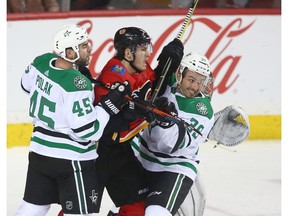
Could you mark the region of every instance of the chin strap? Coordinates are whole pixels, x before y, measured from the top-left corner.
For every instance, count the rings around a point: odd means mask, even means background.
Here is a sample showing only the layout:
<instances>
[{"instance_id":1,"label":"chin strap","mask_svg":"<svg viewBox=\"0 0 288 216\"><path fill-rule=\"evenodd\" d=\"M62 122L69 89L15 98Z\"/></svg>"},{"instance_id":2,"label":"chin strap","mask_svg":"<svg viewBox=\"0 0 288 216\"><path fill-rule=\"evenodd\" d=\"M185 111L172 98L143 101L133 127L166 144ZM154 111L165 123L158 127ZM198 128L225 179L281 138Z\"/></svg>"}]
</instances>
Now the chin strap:
<instances>
[{"instance_id":1,"label":"chin strap","mask_svg":"<svg viewBox=\"0 0 288 216\"><path fill-rule=\"evenodd\" d=\"M143 72L141 71L133 64L134 60L132 61L127 60L124 56L124 60L128 62L132 68L137 72L135 73L138 73ZM135 60L135 56L133 54L133 56Z\"/></svg>"},{"instance_id":2,"label":"chin strap","mask_svg":"<svg viewBox=\"0 0 288 216\"><path fill-rule=\"evenodd\" d=\"M182 89L180 84L177 84L177 87L183 96L185 96Z\"/></svg>"},{"instance_id":3,"label":"chin strap","mask_svg":"<svg viewBox=\"0 0 288 216\"><path fill-rule=\"evenodd\" d=\"M79 67L78 64L77 66L75 62L73 63L72 64L73 69L79 71Z\"/></svg>"}]
</instances>

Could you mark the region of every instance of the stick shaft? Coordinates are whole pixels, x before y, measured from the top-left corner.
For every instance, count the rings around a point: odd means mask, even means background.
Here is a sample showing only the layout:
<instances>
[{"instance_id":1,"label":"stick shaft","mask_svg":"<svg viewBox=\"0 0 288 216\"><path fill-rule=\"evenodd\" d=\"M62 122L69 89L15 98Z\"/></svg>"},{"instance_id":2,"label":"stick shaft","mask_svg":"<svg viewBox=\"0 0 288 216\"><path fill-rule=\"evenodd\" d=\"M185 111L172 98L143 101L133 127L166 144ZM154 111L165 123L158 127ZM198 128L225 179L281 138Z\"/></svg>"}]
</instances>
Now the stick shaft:
<instances>
[{"instance_id":1,"label":"stick shaft","mask_svg":"<svg viewBox=\"0 0 288 216\"><path fill-rule=\"evenodd\" d=\"M193 0L192 4L191 5L187 14L186 15L185 19L177 36L177 40L178 39L182 41L183 36L190 22L190 20L194 12L198 2L198 0Z\"/></svg>"},{"instance_id":2,"label":"stick shaft","mask_svg":"<svg viewBox=\"0 0 288 216\"><path fill-rule=\"evenodd\" d=\"M172 62L172 58L170 56L164 66L164 67L158 82L157 85L154 90L150 100L152 101L152 104L154 102L157 97L159 92L161 88L165 78L167 74Z\"/></svg>"},{"instance_id":3,"label":"stick shaft","mask_svg":"<svg viewBox=\"0 0 288 216\"><path fill-rule=\"evenodd\" d=\"M129 101L133 102L136 106L140 107L146 110L154 112L154 113L163 117L175 123L179 123L179 122L183 123L186 127L188 127L194 131L202 137L207 141L211 141L206 137L202 134L202 133L192 126L180 118L181 117L171 115L156 108L152 106L147 105L145 102L138 99L138 100L131 97L127 95L125 95L125 98ZM106 86L102 83L92 78L89 80L96 85L101 87L109 91L111 91L111 89Z\"/></svg>"},{"instance_id":4,"label":"stick shaft","mask_svg":"<svg viewBox=\"0 0 288 216\"><path fill-rule=\"evenodd\" d=\"M169 57L166 62L161 74L160 78L154 90L150 100L153 102L154 102L163 84L165 78L169 70L170 66L172 62L172 58ZM193 0L188 12L185 17L184 22L183 22L180 30L177 36L177 40L178 38L181 42L182 40L182 38L189 24L191 17L194 12L198 2L198 0Z\"/></svg>"},{"instance_id":5,"label":"stick shaft","mask_svg":"<svg viewBox=\"0 0 288 216\"><path fill-rule=\"evenodd\" d=\"M163 117L168 120L177 124L178 123L182 123L188 128L189 128L194 131L207 141L210 141L209 138L205 137L201 132L189 124L179 117L178 116L174 116L165 112L162 111L152 106L147 105L147 104L142 102L141 100L137 100L126 95L125 98L130 101L134 103L135 105L147 110L154 112L154 113L159 115Z\"/></svg>"}]
</instances>

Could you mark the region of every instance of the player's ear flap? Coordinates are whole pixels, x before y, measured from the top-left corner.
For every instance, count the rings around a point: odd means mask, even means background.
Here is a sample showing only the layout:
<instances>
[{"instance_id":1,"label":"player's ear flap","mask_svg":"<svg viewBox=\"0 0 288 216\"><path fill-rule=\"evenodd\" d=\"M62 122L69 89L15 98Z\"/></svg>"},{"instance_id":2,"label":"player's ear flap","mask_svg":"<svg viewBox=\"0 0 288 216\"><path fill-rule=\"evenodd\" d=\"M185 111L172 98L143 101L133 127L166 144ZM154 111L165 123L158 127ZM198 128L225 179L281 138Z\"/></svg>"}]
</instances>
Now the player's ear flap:
<instances>
[{"instance_id":1,"label":"player's ear flap","mask_svg":"<svg viewBox=\"0 0 288 216\"><path fill-rule=\"evenodd\" d=\"M176 72L176 80L179 82L181 82L181 73L179 71L179 67Z\"/></svg>"},{"instance_id":2,"label":"player's ear flap","mask_svg":"<svg viewBox=\"0 0 288 216\"><path fill-rule=\"evenodd\" d=\"M128 61L133 61L134 60L133 57L134 59L133 53L132 53L130 48L126 48L124 52L124 55L125 59L130 60Z\"/></svg>"}]
</instances>

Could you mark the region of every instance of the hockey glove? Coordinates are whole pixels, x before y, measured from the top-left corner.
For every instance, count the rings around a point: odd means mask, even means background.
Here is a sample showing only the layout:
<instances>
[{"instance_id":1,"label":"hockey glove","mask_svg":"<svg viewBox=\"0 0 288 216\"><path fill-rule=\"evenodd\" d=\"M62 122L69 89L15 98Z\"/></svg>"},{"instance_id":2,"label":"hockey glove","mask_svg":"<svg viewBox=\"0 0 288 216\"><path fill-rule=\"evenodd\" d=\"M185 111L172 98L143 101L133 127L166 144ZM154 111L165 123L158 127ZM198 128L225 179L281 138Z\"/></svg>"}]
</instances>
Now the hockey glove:
<instances>
[{"instance_id":1,"label":"hockey glove","mask_svg":"<svg viewBox=\"0 0 288 216\"><path fill-rule=\"evenodd\" d=\"M155 116L153 112L149 110L144 108L144 107L148 106L152 106L151 105L150 101L143 101L136 98L133 99L133 100L143 105L143 107L138 106L138 105L131 101L127 104L125 106L123 109L123 114L124 118L130 121L134 121L140 118L145 118L146 121L150 123L155 120Z\"/></svg>"},{"instance_id":2,"label":"hockey glove","mask_svg":"<svg viewBox=\"0 0 288 216\"><path fill-rule=\"evenodd\" d=\"M132 102L130 101L126 104L125 105L122 110L123 117L130 122L137 120L137 118L138 118L140 117L136 115L135 110L135 104Z\"/></svg>"},{"instance_id":3,"label":"hockey glove","mask_svg":"<svg viewBox=\"0 0 288 216\"><path fill-rule=\"evenodd\" d=\"M131 88L129 83L125 81L123 84L118 82L113 83L113 84L109 93L101 98L100 102L99 103L105 111L111 115L118 114L123 106L127 103L127 100L125 99L125 95L130 95L131 93Z\"/></svg>"},{"instance_id":4,"label":"hockey glove","mask_svg":"<svg viewBox=\"0 0 288 216\"><path fill-rule=\"evenodd\" d=\"M153 105L158 109L173 116L177 116L178 114L178 112L176 108L174 103L170 101L169 101L167 97L160 97L155 100ZM165 127L169 127L173 125L175 123L169 119L168 120L166 116L159 115L157 114L155 115L156 123L160 126Z\"/></svg>"},{"instance_id":5,"label":"hockey glove","mask_svg":"<svg viewBox=\"0 0 288 216\"><path fill-rule=\"evenodd\" d=\"M181 61L184 54L184 47L181 41L180 40L175 38L174 40L169 43L165 46L157 59L159 62L157 67L155 70L155 71L158 75L159 73L161 74L164 67L169 57L173 60L172 61L169 71L168 69L167 77L168 77L173 73L176 71L179 66Z\"/></svg>"}]
</instances>

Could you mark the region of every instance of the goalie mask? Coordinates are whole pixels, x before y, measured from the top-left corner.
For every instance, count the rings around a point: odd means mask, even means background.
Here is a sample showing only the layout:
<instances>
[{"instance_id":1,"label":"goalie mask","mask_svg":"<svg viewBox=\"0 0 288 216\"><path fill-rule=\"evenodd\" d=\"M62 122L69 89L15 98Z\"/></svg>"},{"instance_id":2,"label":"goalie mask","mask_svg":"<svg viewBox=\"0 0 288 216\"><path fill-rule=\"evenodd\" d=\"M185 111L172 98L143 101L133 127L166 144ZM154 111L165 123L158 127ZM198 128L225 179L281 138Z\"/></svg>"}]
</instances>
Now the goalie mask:
<instances>
[{"instance_id":1,"label":"goalie mask","mask_svg":"<svg viewBox=\"0 0 288 216\"><path fill-rule=\"evenodd\" d=\"M88 40L88 35L86 31L83 27L76 25L67 25L63 27L55 34L53 43L54 45L54 50L58 56L72 63L76 61L80 58L79 51L79 45L84 42ZM73 49L75 53L76 51L77 57L73 60L66 58L66 51L67 47Z\"/></svg>"},{"instance_id":2,"label":"goalie mask","mask_svg":"<svg viewBox=\"0 0 288 216\"><path fill-rule=\"evenodd\" d=\"M182 60L178 69L176 78L178 86L180 86L180 90L181 88L181 83L187 72L187 71L191 71L199 74L203 76L205 80L201 81L194 80L192 81L198 82L200 86L198 94L200 91L202 92L210 97L212 97L213 89L213 81L214 81L212 73L210 69L210 64L207 58L206 57L194 52L191 52L184 56Z\"/></svg>"},{"instance_id":3,"label":"goalie mask","mask_svg":"<svg viewBox=\"0 0 288 216\"><path fill-rule=\"evenodd\" d=\"M117 31L114 37L114 47L116 51L117 55L117 56L120 60L124 59L125 55L124 54L125 49L129 48L131 51L131 53L135 53L136 49L136 47L139 47L144 45L148 45L148 49L151 54L152 52L152 46L151 39L147 32L140 28L134 27L125 27L127 28L122 28Z\"/></svg>"}]
</instances>

